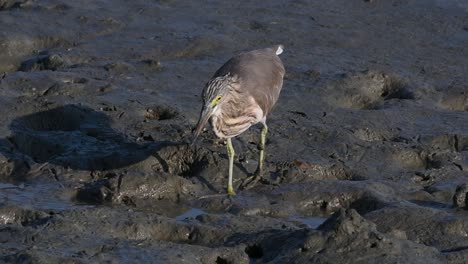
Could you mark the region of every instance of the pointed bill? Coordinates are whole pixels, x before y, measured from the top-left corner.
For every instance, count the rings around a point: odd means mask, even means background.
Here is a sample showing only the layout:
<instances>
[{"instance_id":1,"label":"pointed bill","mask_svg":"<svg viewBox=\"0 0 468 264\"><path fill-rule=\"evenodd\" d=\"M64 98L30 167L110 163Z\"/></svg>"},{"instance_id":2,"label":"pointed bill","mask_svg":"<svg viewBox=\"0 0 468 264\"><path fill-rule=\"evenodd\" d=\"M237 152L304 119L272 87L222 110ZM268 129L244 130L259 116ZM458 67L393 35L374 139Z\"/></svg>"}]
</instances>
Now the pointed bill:
<instances>
[{"instance_id":1,"label":"pointed bill","mask_svg":"<svg viewBox=\"0 0 468 264\"><path fill-rule=\"evenodd\" d=\"M200 116L197 126L194 131L193 134L192 143L190 144L195 145L193 144L197 141L196 140L201 133L203 129L208 121L212 113L213 108L208 106L209 107L204 107L204 108L201 113Z\"/></svg>"}]
</instances>

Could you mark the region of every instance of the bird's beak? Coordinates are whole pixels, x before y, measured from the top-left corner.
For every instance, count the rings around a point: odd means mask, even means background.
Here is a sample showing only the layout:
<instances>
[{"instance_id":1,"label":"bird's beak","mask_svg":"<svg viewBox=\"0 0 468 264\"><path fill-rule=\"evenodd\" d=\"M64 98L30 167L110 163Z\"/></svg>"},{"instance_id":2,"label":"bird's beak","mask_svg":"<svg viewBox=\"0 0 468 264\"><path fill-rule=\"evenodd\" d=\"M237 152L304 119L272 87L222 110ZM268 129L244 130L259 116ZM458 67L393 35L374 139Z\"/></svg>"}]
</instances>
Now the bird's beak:
<instances>
[{"instance_id":1,"label":"bird's beak","mask_svg":"<svg viewBox=\"0 0 468 264\"><path fill-rule=\"evenodd\" d=\"M193 133L192 146L196 141L197 137L198 137L208 121L213 111L213 107L209 106L205 107L204 107L200 115L200 117L196 128Z\"/></svg>"}]
</instances>

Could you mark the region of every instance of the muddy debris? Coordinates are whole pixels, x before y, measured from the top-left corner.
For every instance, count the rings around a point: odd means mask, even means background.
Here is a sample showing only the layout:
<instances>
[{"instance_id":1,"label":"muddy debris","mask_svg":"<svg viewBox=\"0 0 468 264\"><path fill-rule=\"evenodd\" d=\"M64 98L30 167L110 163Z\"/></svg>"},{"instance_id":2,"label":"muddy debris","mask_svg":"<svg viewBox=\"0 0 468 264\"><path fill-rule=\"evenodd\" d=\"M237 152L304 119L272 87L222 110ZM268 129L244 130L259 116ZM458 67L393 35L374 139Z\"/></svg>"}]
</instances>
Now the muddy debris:
<instances>
[{"instance_id":1,"label":"muddy debris","mask_svg":"<svg viewBox=\"0 0 468 264\"><path fill-rule=\"evenodd\" d=\"M18 70L21 71L32 71L51 70L55 71L60 68L62 67L66 67L68 63L66 61L61 55L57 54L53 54L49 55L41 55L35 58L23 62Z\"/></svg>"},{"instance_id":2,"label":"muddy debris","mask_svg":"<svg viewBox=\"0 0 468 264\"><path fill-rule=\"evenodd\" d=\"M456 187L455 193L453 197L453 206L457 208L459 208L468 209L467 205L467 196L466 196L468 192L468 184L462 184Z\"/></svg>"}]
</instances>

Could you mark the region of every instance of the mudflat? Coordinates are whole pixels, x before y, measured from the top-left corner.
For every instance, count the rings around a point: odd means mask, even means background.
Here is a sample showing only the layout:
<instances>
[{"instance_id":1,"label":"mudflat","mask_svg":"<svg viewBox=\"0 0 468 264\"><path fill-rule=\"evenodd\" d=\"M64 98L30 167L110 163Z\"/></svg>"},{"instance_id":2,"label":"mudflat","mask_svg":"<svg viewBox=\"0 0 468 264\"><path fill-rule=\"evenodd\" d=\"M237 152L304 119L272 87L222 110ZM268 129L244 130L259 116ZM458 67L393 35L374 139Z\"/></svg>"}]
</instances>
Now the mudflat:
<instances>
[{"instance_id":1,"label":"mudflat","mask_svg":"<svg viewBox=\"0 0 468 264\"><path fill-rule=\"evenodd\" d=\"M468 257L468 73L468 2L436 0L224 1L121 1L0 0L0 261L7 263L414 263L464 263ZM285 45L282 57L286 70L283 89L276 107L268 119L269 128L264 179L250 190L237 190L237 197L225 196L228 162L224 143L207 128L193 147L188 144L202 105L201 88L224 62L237 53L277 44ZM236 187L256 170L260 127L253 127L232 141L236 150L234 181Z\"/></svg>"}]
</instances>

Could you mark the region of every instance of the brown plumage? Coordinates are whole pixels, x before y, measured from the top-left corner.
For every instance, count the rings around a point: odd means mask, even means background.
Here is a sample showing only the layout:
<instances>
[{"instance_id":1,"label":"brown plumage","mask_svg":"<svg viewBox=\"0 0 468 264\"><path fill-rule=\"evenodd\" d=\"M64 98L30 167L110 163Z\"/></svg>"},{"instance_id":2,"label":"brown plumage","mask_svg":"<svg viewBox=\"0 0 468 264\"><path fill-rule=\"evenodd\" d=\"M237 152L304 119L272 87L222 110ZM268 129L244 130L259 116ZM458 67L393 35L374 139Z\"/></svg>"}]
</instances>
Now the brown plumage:
<instances>
[{"instance_id":1,"label":"brown plumage","mask_svg":"<svg viewBox=\"0 0 468 264\"><path fill-rule=\"evenodd\" d=\"M233 194L232 185L232 166L234 151L231 142L231 138L241 134L251 126L259 122L263 124L259 166L256 175L260 175L262 170L264 156L263 152L267 130L266 117L272 110L279 96L282 87L285 70L281 60L278 56L283 50L282 44L273 47L245 52L230 59L218 70L204 88L203 93L204 104L202 109L197 127L194 132L194 142L210 117L213 129L217 137L227 139L230 162L228 193Z\"/></svg>"},{"instance_id":2,"label":"brown plumage","mask_svg":"<svg viewBox=\"0 0 468 264\"><path fill-rule=\"evenodd\" d=\"M266 116L270 112L278 99L282 86L285 70L281 60L276 53L282 46L280 45L270 48L255 50L248 52L242 53L234 57L227 62L214 74L213 78L226 75L226 74L230 73L238 77L238 86L240 86L238 90L242 93L246 93L254 98Z\"/></svg>"}]
</instances>

